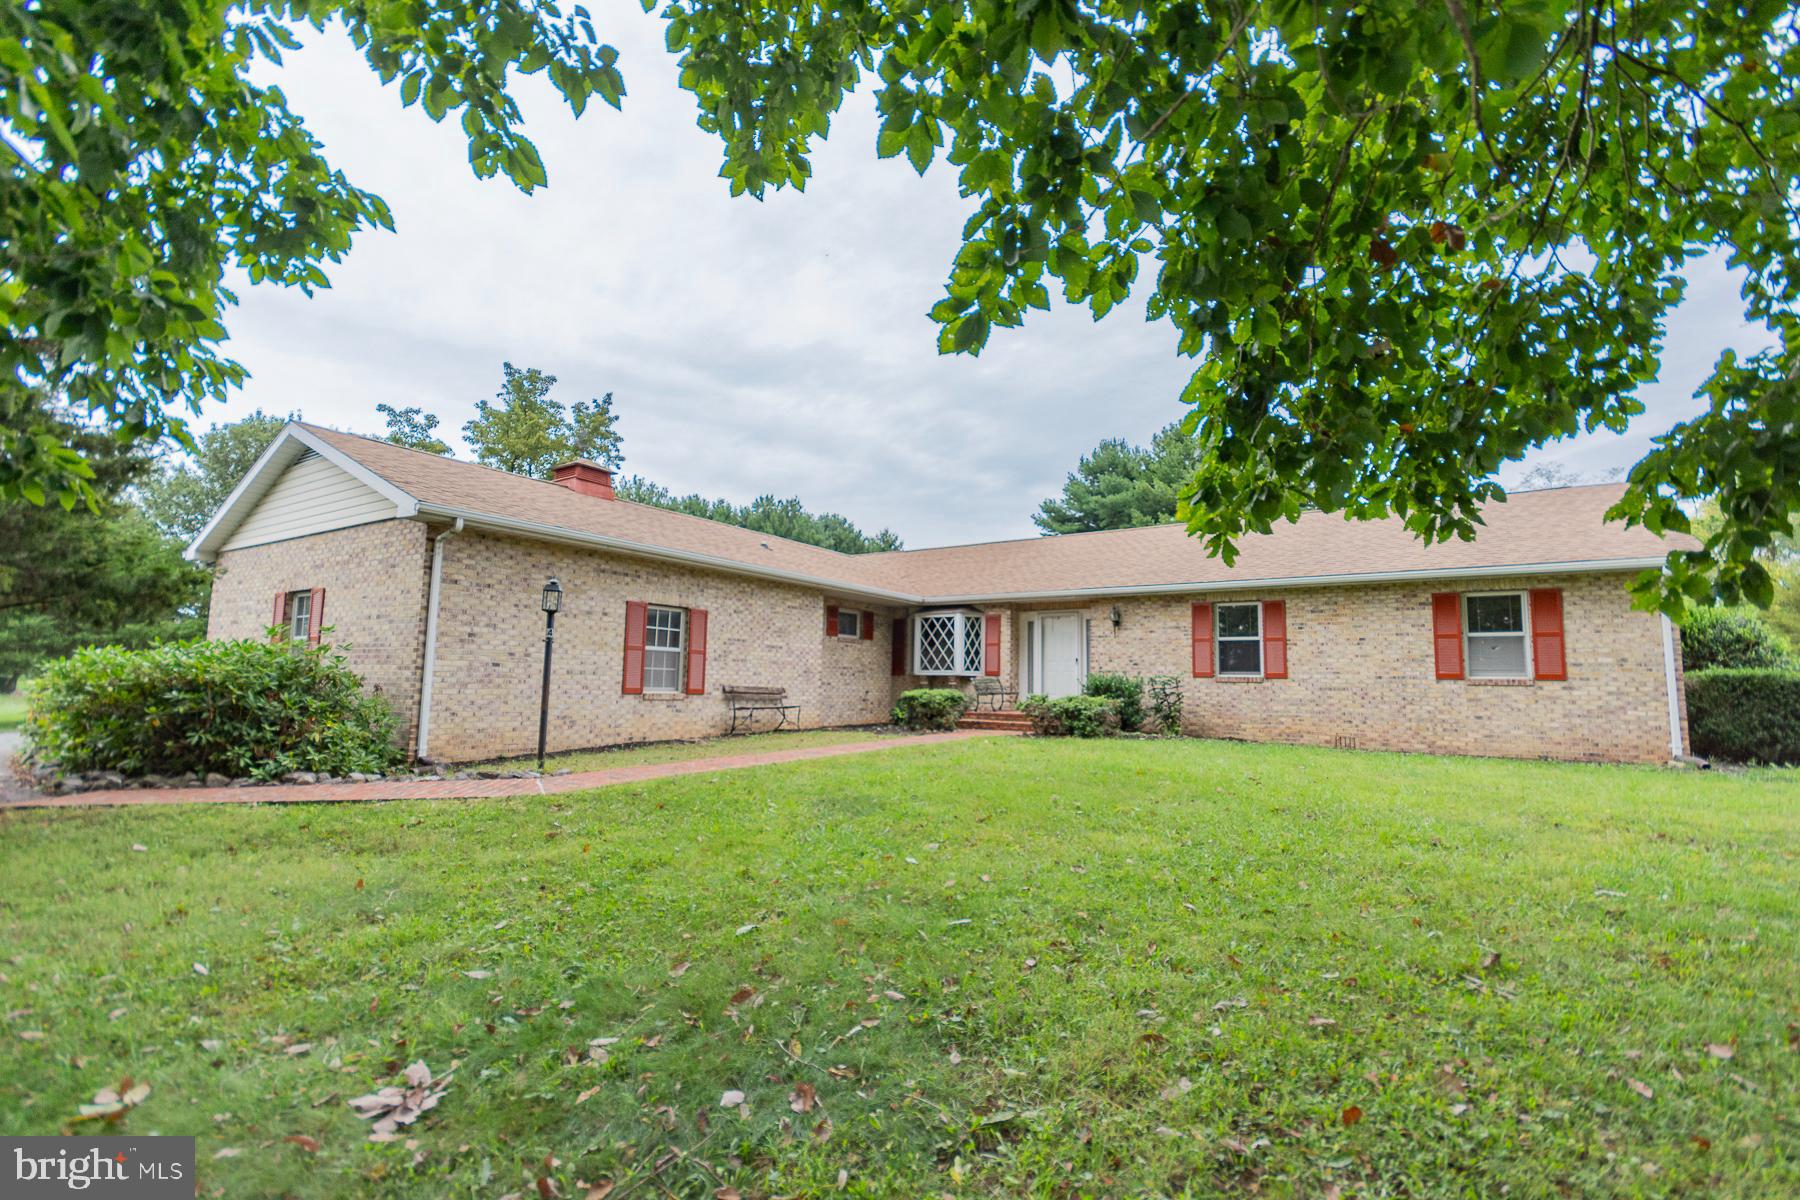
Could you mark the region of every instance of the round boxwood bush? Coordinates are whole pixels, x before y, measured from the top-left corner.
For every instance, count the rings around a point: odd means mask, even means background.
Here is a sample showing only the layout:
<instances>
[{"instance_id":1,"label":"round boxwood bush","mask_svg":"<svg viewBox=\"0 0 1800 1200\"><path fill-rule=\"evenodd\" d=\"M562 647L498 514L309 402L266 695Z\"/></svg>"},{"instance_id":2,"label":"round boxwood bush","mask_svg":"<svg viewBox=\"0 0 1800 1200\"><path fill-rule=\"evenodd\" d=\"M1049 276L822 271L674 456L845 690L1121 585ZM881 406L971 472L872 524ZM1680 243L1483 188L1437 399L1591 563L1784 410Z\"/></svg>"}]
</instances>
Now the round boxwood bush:
<instances>
[{"instance_id":1,"label":"round boxwood bush","mask_svg":"<svg viewBox=\"0 0 1800 1200\"><path fill-rule=\"evenodd\" d=\"M952 730L969 705L969 697L960 690L944 688L924 688L905 691L898 698L891 715L895 723L914 730Z\"/></svg>"},{"instance_id":2,"label":"round boxwood bush","mask_svg":"<svg viewBox=\"0 0 1800 1200\"><path fill-rule=\"evenodd\" d=\"M1690 613L1682 629L1683 667L1689 672L1719 668L1748 668L1789 669L1800 668L1800 663L1786 639L1777 631L1769 627L1761 613L1746 608L1698 608Z\"/></svg>"},{"instance_id":3,"label":"round boxwood bush","mask_svg":"<svg viewBox=\"0 0 1800 1200\"><path fill-rule=\"evenodd\" d=\"M28 729L35 759L67 773L110 770L130 776L214 773L266 780L297 770L336 774L383 771L400 761L391 709L382 697L365 693L360 679L330 646L305 647L283 642L194 640L154 645L148 648L92 647L47 664L26 684Z\"/></svg>"},{"instance_id":4,"label":"round boxwood bush","mask_svg":"<svg viewBox=\"0 0 1800 1200\"><path fill-rule=\"evenodd\" d=\"M1690 741L1695 755L1735 762L1779 764L1800 764L1800 671L1740 669L1717 669L1687 673L1686 686Z\"/></svg>"},{"instance_id":5,"label":"round boxwood bush","mask_svg":"<svg viewBox=\"0 0 1800 1200\"><path fill-rule=\"evenodd\" d=\"M1026 698L1019 708L1031 718L1035 734L1042 736L1071 736L1080 738L1109 737L1119 733L1121 726L1119 701L1109 697L1081 695L1052 699L1042 695L1034 695Z\"/></svg>"},{"instance_id":6,"label":"round boxwood bush","mask_svg":"<svg viewBox=\"0 0 1800 1200\"><path fill-rule=\"evenodd\" d=\"M1084 695L1092 697L1116 700L1120 726L1124 732L1137 732L1142 728L1144 717L1144 680L1122 673L1094 673L1089 675L1084 686Z\"/></svg>"}]
</instances>

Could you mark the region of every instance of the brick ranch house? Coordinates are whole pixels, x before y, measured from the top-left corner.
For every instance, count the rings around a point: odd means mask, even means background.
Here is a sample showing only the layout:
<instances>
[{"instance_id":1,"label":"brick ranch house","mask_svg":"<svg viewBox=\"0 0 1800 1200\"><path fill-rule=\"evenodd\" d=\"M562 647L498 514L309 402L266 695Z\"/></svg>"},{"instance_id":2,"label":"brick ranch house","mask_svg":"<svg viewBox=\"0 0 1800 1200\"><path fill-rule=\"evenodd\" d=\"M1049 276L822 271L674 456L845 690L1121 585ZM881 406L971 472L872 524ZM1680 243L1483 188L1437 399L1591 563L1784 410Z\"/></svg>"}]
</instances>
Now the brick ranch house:
<instances>
[{"instance_id":1,"label":"brick ranch house","mask_svg":"<svg viewBox=\"0 0 1800 1200\"><path fill-rule=\"evenodd\" d=\"M1678 634L1666 618L1632 609L1625 586L1635 573L1658 566L1670 545L1652 533L1602 522L1618 484L1524 492L1489 510L1477 541L1423 545L1395 520L1354 522L1318 512L1246 541L1230 569L1177 525L853 556L613 498L610 473L589 463L568 464L549 483L296 422L283 431L191 546L190 556L215 565L209 637L260 637L272 623L314 640L330 625L353 667L392 702L411 750L442 762L531 753L536 743L543 631L540 589L554 575L564 588L552 691L551 747L565 749L720 734L730 723L722 686L784 686L804 728L881 723L901 690L994 677L1024 693L1074 694L1091 670L1181 677L1188 734L1405 751L1614 761L1663 762L1688 748Z\"/></svg>"}]
</instances>

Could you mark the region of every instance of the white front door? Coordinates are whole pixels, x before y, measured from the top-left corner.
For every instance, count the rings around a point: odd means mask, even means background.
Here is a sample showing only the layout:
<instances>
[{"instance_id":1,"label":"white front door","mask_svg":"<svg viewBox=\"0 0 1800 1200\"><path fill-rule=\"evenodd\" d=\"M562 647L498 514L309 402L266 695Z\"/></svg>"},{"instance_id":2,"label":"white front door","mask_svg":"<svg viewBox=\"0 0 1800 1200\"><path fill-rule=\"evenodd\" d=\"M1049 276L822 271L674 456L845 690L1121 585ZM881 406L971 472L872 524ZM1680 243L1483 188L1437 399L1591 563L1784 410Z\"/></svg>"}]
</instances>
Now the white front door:
<instances>
[{"instance_id":1,"label":"white front door","mask_svg":"<svg viewBox=\"0 0 1800 1200\"><path fill-rule=\"evenodd\" d=\"M1040 692L1052 698L1074 695L1081 693L1085 680L1085 669L1082 634L1083 618L1077 614L1047 614L1039 617L1036 623L1039 634L1037 672Z\"/></svg>"}]
</instances>

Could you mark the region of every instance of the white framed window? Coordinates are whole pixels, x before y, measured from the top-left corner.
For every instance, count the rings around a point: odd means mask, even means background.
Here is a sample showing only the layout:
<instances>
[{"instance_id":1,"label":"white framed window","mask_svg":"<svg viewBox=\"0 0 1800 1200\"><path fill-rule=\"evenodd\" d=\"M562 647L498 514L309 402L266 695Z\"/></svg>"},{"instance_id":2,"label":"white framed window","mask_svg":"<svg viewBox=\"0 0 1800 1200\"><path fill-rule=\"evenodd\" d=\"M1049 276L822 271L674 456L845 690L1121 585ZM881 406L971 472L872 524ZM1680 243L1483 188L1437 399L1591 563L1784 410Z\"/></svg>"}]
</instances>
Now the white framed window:
<instances>
[{"instance_id":1,"label":"white framed window","mask_svg":"<svg viewBox=\"0 0 1800 1200\"><path fill-rule=\"evenodd\" d=\"M287 625L290 638L306 642L310 637L311 611L311 592L307 590L289 592L287 603Z\"/></svg>"},{"instance_id":2,"label":"white framed window","mask_svg":"<svg viewBox=\"0 0 1800 1200\"><path fill-rule=\"evenodd\" d=\"M1496 592L1464 594L1465 659L1469 678L1525 679L1530 676L1530 648L1527 634L1525 592Z\"/></svg>"},{"instance_id":3,"label":"white framed window","mask_svg":"<svg viewBox=\"0 0 1800 1200\"><path fill-rule=\"evenodd\" d=\"M981 674L984 665L983 614L957 611L919 614L913 618L913 673L920 675L976 676Z\"/></svg>"},{"instance_id":4,"label":"white framed window","mask_svg":"<svg viewBox=\"0 0 1800 1200\"><path fill-rule=\"evenodd\" d=\"M862 614L859 610L839 609L837 619L837 636L841 639L861 639L861 622Z\"/></svg>"},{"instance_id":5,"label":"white framed window","mask_svg":"<svg viewBox=\"0 0 1800 1200\"><path fill-rule=\"evenodd\" d=\"M644 679L644 691L649 692L676 692L681 690L687 616L686 609L649 606L646 613Z\"/></svg>"},{"instance_id":6,"label":"white framed window","mask_svg":"<svg viewBox=\"0 0 1800 1200\"><path fill-rule=\"evenodd\" d=\"M1215 632L1217 651L1217 673L1222 676L1261 676L1263 672L1261 606L1259 602L1246 603L1223 603L1215 605Z\"/></svg>"}]
</instances>

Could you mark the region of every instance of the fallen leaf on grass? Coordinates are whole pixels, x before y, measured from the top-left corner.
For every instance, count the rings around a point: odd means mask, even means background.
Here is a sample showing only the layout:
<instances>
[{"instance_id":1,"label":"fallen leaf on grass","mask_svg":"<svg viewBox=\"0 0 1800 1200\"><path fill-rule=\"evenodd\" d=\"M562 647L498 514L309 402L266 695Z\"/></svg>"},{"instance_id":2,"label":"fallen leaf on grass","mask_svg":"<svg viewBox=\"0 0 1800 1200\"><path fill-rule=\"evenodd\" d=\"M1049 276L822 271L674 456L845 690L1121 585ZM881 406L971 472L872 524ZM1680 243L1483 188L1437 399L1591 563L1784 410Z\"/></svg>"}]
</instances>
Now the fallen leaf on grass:
<instances>
[{"instance_id":1,"label":"fallen leaf on grass","mask_svg":"<svg viewBox=\"0 0 1800 1200\"><path fill-rule=\"evenodd\" d=\"M723 1108L735 1108L745 1102L746 1096L742 1090L730 1089L723 1092L718 1105Z\"/></svg>"},{"instance_id":2,"label":"fallen leaf on grass","mask_svg":"<svg viewBox=\"0 0 1800 1200\"><path fill-rule=\"evenodd\" d=\"M482 969L461 972L467 977L473 979L484 979L491 978L493 974L492 970Z\"/></svg>"},{"instance_id":3,"label":"fallen leaf on grass","mask_svg":"<svg viewBox=\"0 0 1800 1200\"><path fill-rule=\"evenodd\" d=\"M1194 1085L1188 1077L1182 1076L1160 1092L1160 1097L1165 1101L1171 1101L1193 1089Z\"/></svg>"},{"instance_id":4,"label":"fallen leaf on grass","mask_svg":"<svg viewBox=\"0 0 1800 1200\"><path fill-rule=\"evenodd\" d=\"M285 1047L285 1053L290 1056L298 1056L306 1054L313 1048L313 1044L308 1042L302 1042Z\"/></svg>"},{"instance_id":5,"label":"fallen leaf on grass","mask_svg":"<svg viewBox=\"0 0 1800 1200\"><path fill-rule=\"evenodd\" d=\"M742 1004L754 997L756 993L753 987L745 985L732 994L729 1003L736 1005Z\"/></svg>"},{"instance_id":6,"label":"fallen leaf on grass","mask_svg":"<svg viewBox=\"0 0 1800 1200\"><path fill-rule=\"evenodd\" d=\"M675 978L679 978L689 970L691 963L685 960L678 962L672 966L669 972L670 977Z\"/></svg>"},{"instance_id":7,"label":"fallen leaf on grass","mask_svg":"<svg viewBox=\"0 0 1800 1200\"><path fill-rule=\"evenodd\" d=\"M575 1103L580 1104L591 1098L601 1090L601 1086L596 1086L585 1090L578 1094Z\"/></svg>"},{"instance_id":8,"label":"fallen leaf on grass","mask_svg":"<svg viewBox=\"0 0 1800 1200\"><path fill-rule=\"evenodd\" d=\"M196 962L192 965L195 973L201 976L208 976L210 973L208 966L204 963Z\"/></svg>"},{"instance_id":9,"label":"fallen leaf on grass","mask_svg":"<svg viewBox=\"0 0 1800 1200\"><path fill-rule=\"evenodd\" d=\"M605 1200L613 1192L615 1185L611 1179L602 1179L590 1187L584 1196L582 1200Z\"/></svg>"},{"instance_id":10,"label":"fallen leaf on grass","mask_svg":"<svg viewBox=\"0 0 1800 1200\"><path fill-rule=\"evenodd\" d=\"M1634 1078L1627 1077L1626 1081L1629 1087L1647 1100L1653 1098L1654 1092L1650 1086Z\"/></svg>"},{"instance_id":11,"label":"fallen leaf on grass","mask_svg":"<svg viewBox=\"0 0 1800 1200\"><path fill-rule=\"evenodd\" d=\"M1363 1118L1363 1113L1359 1106L1352 1105L1342 1109L1341 1118L1342 1124L1347 1127L1357 1124Z\"/></svg>"},{"instance_id":12,"label":"fallen leaf on grass","mask_svg":"<svg viewBox=\"0 0 1800 1200\"><path fill-rule=\"evenodd\" d=\"M412 1124L425 1112L435 1108L447 1089L453 1075L447 1075L435 1081L427 1064L421 1060L411 1064L404 1071L405 1086L389 1086L367 1095L351 1099L349 1103L362 1119L374 1119L370 1140L391 1140L398 1126Z\"/></svg>"},{"instance_id":13,"label":"fallen leaf on grass","mask_svg":"<svg viewBox=\"0 0 1800 1200\"><path fill-rule=\"evenodd\" d=\"M1308 1017L1307 1023L1309 1027L1329 1027L1334 1026L1338 1023L1333 1019L1317 1016Z\"/></svg>"},{"instance_id":14,"label":"fallen leaf on grass","mask_svg":"<svg viewBox=\"0 0 1800 1200\"><path fill-rule=\"evenodd\" d=\"M147 852L147 847L141 843L132 843L131 850L135 852Z\"/></svg>"},{"instance_id":15,"label":"fallen leaf on grass","mask_svg":"<svg viewBox=\"0 0 1800 1200\"><path fill-rule=\"evenodd\" d=\"M18 1038L24 1041L31 1042L40 1041L44 1039L46 1035L43 1031L37 1030L24 1030L17 1033Z\"/></svg>"},{"instance_id":16,"label":"fallen leaf on grass","mask_svg":"<svg viewBox=\"0 0 1800 1200\"><path fill-rule=\"evenodd\" d=\"M741 1200L741 1194L737 1188L728 1185L717 1188L713 1194L715 1200Z\"/></svg>"},{"instance_id":17,"label":"fallen leaf on grass","mask_svg":"<svg viewBox=\"0 0 1800 1200\"><path fill-rule=\"evenodd\" d=\"M555 1181L547 1177L538 1177L535 1182L536 1190L541 1200L554 1200L561 1195Z\"/></svg>"},{"instance_id":18,"label":"fallen leaf on grass","mask_svg":"<svg viewBox=\"0 0 1800 1200\"><path fill-rule=\"evenodd\" d=\"M281 1140L286 1143L290 1143L309 1153L315 1153L321 1149L321 1143L316 1139L306 1135L295 1134L286 1136Z\"/></svg>"},{"instance_id":19,"label":"fallen leaf on grass","mask_svg":"<svg viewBox=\"0 0 1800 1200\"><path fill-rule=\"evenodd\" d=\"M212 1156L214 1160L233 1158L241 1155L241 1149L234 1147L225 1147L220 1149Z\"/></svg>"},{"instance_id":20,"label":"fallen leaf on grass","mask_svg":"<svg viewBox=\"0 0 1800 1200\"><path fill-rule=\"evenodd\" d=\"M816 1088L808 1083L801 1082L796 1084L789 1098L790 1109L797 1113L806 1113L811 1111L817 1102Z\"/></svg>"},{"instance_id":21,"label":"fallen leaf on grass","mask_svg":"<svg viewBox=\"0 0 1800 1200\"><path fill-rule=\"evenodd\" d=\"M73 1121L102 1120L116 1122L147 1098L151 1090L148 1083L134 1083L128 1076L114 1088L102 1089L96 1093L92 1103L78 1106L78 1115Z\"/></svg>"},{"instance_id":22,"label":"fallen leaf on grass","mask_svg":"<svg viewBox=\"0 0 1800 1200\"><path fill-rule=\"evenodd\" d=\"M1725 1060L1731 1059L1735 1052L1734 1047L1728 1044L1710 1043L1705 1047L1708 1054L1716 1059Z\"/></svg>"},{"instance_id":23,"label":"fallen leaf on grass","mask_svg":"<svg viewBox=\"0 0 1800 1200\"><path fill-rule=\"evenodd\" d=\"M128 1009L121 1007L112 1010L107 1014L108 1020L115 1022L125 1015Z\"/></svg>"}]
</instances>

